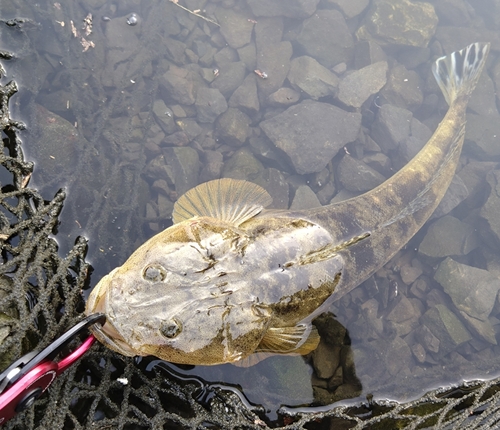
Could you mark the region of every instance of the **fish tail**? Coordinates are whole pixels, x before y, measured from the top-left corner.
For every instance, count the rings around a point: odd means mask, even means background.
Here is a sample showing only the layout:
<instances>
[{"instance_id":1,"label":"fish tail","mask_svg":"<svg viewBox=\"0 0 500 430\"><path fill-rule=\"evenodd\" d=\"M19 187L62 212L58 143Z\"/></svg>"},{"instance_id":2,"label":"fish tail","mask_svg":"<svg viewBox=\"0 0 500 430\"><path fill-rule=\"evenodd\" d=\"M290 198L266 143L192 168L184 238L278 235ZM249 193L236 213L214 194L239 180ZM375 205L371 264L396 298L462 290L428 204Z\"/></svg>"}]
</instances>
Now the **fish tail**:
<instances>
[{"instance_id":1,"label":"fish tail","mask_svg":"<svg viewBox=\"0 0 500 430\"><path fill-rule=\"evenodd\" d=\"M461 50L453 52L449 55L438 58L433 65L432 70L436 80L449 106L458 98L462 96L469 97L475 88L485 64L487 55L490 47L490 43L474 43Z\"/></svg>"}]
</instances>

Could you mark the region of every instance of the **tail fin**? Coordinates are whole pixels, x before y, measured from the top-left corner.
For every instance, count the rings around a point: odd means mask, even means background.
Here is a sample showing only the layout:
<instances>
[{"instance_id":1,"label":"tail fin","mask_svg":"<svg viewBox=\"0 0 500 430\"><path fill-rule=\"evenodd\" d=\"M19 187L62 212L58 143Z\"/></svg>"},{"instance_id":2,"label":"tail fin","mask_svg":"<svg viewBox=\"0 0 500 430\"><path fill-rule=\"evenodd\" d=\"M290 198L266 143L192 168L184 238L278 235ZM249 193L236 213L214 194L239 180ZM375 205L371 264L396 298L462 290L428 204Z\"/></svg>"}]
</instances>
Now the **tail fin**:
<instances>
[{"instance_id":1,"label":"tail fin","mask_svg":"<svg viewBox=\"0 0 500 430\"><path fill-rule=\"evenodd\" d=\"M439 85L448 104L450 105L461 95L469 96L475 88L485 63L488 52L490 47L490 43L474 43L459 51L456 51L447 56L438 58L433 65L432 70L436 80Z\"/></svg>"}]
</instances>

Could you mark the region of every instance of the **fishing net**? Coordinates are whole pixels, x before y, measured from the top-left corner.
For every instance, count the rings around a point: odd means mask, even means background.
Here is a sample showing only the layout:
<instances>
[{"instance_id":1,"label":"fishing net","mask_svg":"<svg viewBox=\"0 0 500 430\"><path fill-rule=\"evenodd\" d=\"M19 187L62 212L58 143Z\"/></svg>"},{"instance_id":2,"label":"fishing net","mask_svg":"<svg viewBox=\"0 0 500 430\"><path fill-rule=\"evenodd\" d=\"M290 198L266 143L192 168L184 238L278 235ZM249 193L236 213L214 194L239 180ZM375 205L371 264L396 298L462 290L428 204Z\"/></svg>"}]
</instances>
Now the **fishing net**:
<instances>
[{"instance_id":1,"label":"fishing net","mask_svg":"<svg viewBox=\"0 0 500 430\"><path fill-rule=\"evenodd\" d=\"M176 32L176 20L182 23L183 33L207 31L208 22L201 23L191 14L178 15L173 4L165 14L166 2L148 2L147 26L143 28L140 45L129 39L119 49L128 49L126 65L112 83L101 80L88 71L99 69L104 55L102 46L87 47L86 42L102 38L107 24L93 22L93 38L87 38L80 22L88 13L82 2L53 3L41 2L25 8L27 12L21 19L14 11L3 10L12 16L1 21L3 43L15 53L0 51L2 81L0 88L0 123L2 130L0 184L0 239L2 258L0 269L0 368L4 368L25 352L42 348L82 318L84 297L95 280L125 260L134 248L157 230L167 227L169 222L159 206L144 211L151 196L142 179L149 159L142 147L144 135L137 134L137 120L146 135L158 119L158 111L153 114L158 82L148 78L148 67L157 67L163 57L175 62L180 54L180 46L168 36ZM452 388L441 388L410 402L352 401L341 406L280 407L276 419L270 420L264 407L251 404L238 388L177 374L157 360L124 358L97 344L81 360L56 379L50 388L33 406L2 426L7 429L260 429L265 428L304 429L386 429L390 428L491 429L498 427L500 416L500 379L472 382ZM58 131L53 128L47 140L44 129L59 121L38 107L39 99L52 100L39 76L47 76L62 87L69 88L72 112L58 111L80 131L64 129L58 146L50 147ZM41 36L40 26L52 26L58 43L54 45ZM23 141L36 138L45 144L39 148L27 148ZM113 11L96 1L94 6L104 18ZM71 19L75 20L75 34L60 24ZM121 2L123 11L135 7L138 2ZM58 61L64 64L63 70L56 73L45 71L55 69ZM26 119L30 126L27 131L15 115ZM50 167L50 161L60 157L58 168ZM137 84L138 69L146 77ZM7 81L4 75L15 76L15 80ZM27 161L30 157L37 160L37 165ZM215 36L211 42L222 45ZM130 25L134 24L134 16L129 16Z\"/></svg>"}]
</instances>

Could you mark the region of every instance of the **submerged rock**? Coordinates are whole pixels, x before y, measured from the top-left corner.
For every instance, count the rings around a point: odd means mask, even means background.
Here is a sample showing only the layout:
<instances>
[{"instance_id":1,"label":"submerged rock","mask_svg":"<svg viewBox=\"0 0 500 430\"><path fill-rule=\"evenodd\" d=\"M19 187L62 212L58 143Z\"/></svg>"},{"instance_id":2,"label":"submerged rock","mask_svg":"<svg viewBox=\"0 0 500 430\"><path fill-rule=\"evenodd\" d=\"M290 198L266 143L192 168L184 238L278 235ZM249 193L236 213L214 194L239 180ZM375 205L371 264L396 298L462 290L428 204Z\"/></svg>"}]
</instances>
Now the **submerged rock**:
<instances>
[{"instance_id":1,"label":"submerged rock","mask_svg":"<svg viewBox=\"0 0 500 430\"><path fill-rule=\"evenodd\" d=\"M252 11L255 16L263 16L267 17L280 16L285 16L289 18L306 18L314 13L319 0L288 0L285 6L282 0L247 0L247 2Z\"/></svg>"},{"instance_id":2,"label":"submerged rock","mask_svg":"<svg viewBox=\"0 0 500 430\"><path fill-rule=\"evenodd\" d=\"M195 103L198 121L204 123L213 123L218 116L227 110L228 106L226 100L219 90L215 88L205 88L205 87L198 90Z\"/></svg>"},{"instance_id":3,"label":"submerged rock","mask_svg":"<svg viewBox=\"0 0 500 430\"><path fill-rule=\"evenodd\" d=\"M388 44L426 47L436 30L438 19L433 6L429 3L425 2L413 2L409 0L375 0L372 5L366 16L361 27L357 30L356 35L359 40L368 40L373 39L384 45Z\"/></svg>"},{"instance_id":4,"label":"submerged rock","mask_svg":"<svg viewBox=\"0 0 500 430\"><path fill-rule=\"evenodd\" d=\"M332 105L308 100L291 107L284 112L260 123L261 128L275 145L286 154L297 173L302 174L320 172L344 145L355 140L361 127L361 114L347 112Z\"/></svg>"},{"instance_id":5,"label":"submerged rock","mask_svg":"<svg viewBox=\"0 0 500 430\"><path fill-rule=\"evenodd\" d=\"M243 15L232 9L219 7L215 10L215 15L220 26L220 32L224 37L229 46L236 49L250 43L253 29L253 23L249 22L246 16Z\"/></svg>"},{"instance_id":6,"label":"submerged rock","mask_svg":"<svg viewBox=\"0 0 500 430\"><path fill-rule=\"evenodd\" d=\"M450 256L466 255L480 244L474 226L463 222L452 216L447 215L432 223L419 246L419 252L427 257L438 258Z\"/></svg>"},{"instance_id":7,"label":"submerged rock","mask_svg":"<svg viewBox=\"0 0 500 430\"><path fill-rule=\"evenodd\" d=\"M233 146L242 146L251 134L250 124L251 122L250 118L245 114L236 108L230 108L218 118L216 128L218 136L226 143Z\"/></svg>"},{"instance_id":8,"label":"submerged rock","mask_svg":"<svg viewBox=\"0 0 500 430\"><path fill-rule=\"evenodd\" d=\"M313 99L318 99L330 95L334 95L337 91L339 80L336 75L331 72L312 58L307 56L302 56L292 60L290 70L288 74L288 79L290 83L294 88L307 94Z\"/></svg>"},{"instance_id":9,"label":"submerged rock","mask_svg":"<svg viewBox=\"0 0 500 430\"><path fill-rule=\"evenodd\" d=\"M381 61L353 72L347 76L340 82L339 89L338 99L347 106L351 106L359 109L367 99L372 95L377 93L387 82L387 76L388 65L386 61Z\"/></svg>"},{"instance_id":10,"label":"submerged rock","mask_svg":"<svg viewBox=\"0 0 500 430\"><path fill-rule=\"evenodd\" d=\"M484 221L481 227L481 236L490 242L494 246L500 246L500 216L499 218L500 210L500 171L496 170L487 175L486 180L490 186L490 193L488 199L481 209L480 214L481 219Z\"/></svg>"},{"instance_id":11,"label":"submerged rock","mask_svg":"<svg viewBox=\"0 0 500 430\"><path fill-rule=\"evenodd\" d=\"M388 104L384 104L378 111L376 119L373 124L371 136L380 147L385 151L394 149L410 135L410 127L413 114L409 110Z\"/></svg>"},{"instance_id":12,"label":"submerged rock","mask_svg":"<svg viewBox=\"0 0 500 430\"><path fill-rule=\"evenodd\" d=\"M322 206L316 195L309 186L305 185L300 185L297 189L291 205L289 209L293 210L308 209Z\"/></svg>"},{"instance_id":13,"label":"submerged rock","mask_svg":"<svg viewBox=\"0 0 500 430\"><path fill-rule=\"evenodd\" d=\"M384 182L386 178L378 172L367 165L362 161L354 158L346 154L342 159L338 167L338 176L341 183L348 191L357 192L364 192L372 189Z\"/></svg>"},{"instance_id":14,"label":"submerged rock","mask_svg":"<svg viewBox=\"0 0 500 430\"><path fill-rule=\"evenodd\" d=\"M465 135L465 145L473 150L477 154L486 159L500 155L500 115L497 114L493 116L476 115L471 113L467 115L467 125Z\"/></svg>"},{"instance_id":15,"label":"submerged rock","mask_svg":"<svg viewBox=\"0 0 500 430\"><path fill-rule=\"evenodd\" d=\"M472 317L484 321L488 318L495 304L500 286L500 279L494 276L485 270L459 263L447 257L439 266L434 276L435 280L440 283L445 291L451 298L457 308Z\"/></svg>"},{"instance_id":16,"label":"submerged rock","mask_svg":"<svg viewBox=\"0 0 500 430\"><path fill-rule=\"evenodd\" d=\"M352 58L354 50L354 41L344 18L340 12L336 10L321 10L303 22L302 29L296 40L298 44L307 55L314 58L325 67L330 68L340 63L344 62L348 63Z\"/></svg>"}]
</instances>

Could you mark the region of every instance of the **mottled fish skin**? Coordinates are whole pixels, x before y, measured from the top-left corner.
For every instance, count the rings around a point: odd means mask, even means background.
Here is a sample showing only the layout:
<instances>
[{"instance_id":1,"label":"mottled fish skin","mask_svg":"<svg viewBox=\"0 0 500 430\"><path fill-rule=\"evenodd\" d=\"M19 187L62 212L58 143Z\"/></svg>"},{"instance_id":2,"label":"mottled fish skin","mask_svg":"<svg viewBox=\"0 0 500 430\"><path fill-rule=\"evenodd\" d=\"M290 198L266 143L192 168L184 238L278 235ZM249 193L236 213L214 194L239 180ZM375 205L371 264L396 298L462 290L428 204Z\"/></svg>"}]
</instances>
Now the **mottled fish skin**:
<instances>
[{"instance_id":1,"label":"mottled fish skin","mask_svg":"<svg viewBox=\"0 0 500 430\"><path fill-rule=\"evenodd\" d=\"M436 61L434 73L450 107L445 117L427 144L405 167L372 191L346 201L316 209L297 211L265 211L269 197L265 191L248 182L225 179L202 184L180 198L174 211L174 225L152 238L134 252L124 265L114 270L100 281L89 297L86 313L103 312L108 316L104 327L93 326L92 331L103 344L124 355L152 355L176 363L211 365L230 362L237 363L268 353L306 353L316 348L319 338L310 321L330 304L353 289L389 260L422 226L440 202L455 173L464 139L466 105L484 66L489 44L477 43Z\"/></svg>"}]
</instances>

